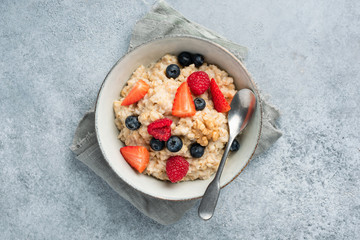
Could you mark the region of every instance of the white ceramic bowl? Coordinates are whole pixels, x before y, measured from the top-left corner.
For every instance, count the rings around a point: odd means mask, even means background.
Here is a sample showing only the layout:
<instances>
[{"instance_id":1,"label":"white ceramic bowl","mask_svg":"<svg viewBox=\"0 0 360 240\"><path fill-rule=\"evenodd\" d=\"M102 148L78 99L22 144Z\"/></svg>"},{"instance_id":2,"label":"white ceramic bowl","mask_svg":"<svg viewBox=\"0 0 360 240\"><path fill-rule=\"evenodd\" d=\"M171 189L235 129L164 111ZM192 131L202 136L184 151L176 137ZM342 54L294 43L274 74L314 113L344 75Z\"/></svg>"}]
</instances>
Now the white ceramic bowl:
<instances>
[{"instance_id":1,"label":"white ceramic bowl","mask_svg":"<svg viewBox=\"0 0 360 240\"><path fill-rule=\"evenodd\" d=\"M255 85L245 68L239 60L227 50L215 43L197 38L191 37L173 37L171 38L164 38L149 42L138 47L126 55L116 63L106 77L99 91L96 107L96 111L95 124L97 137L102 153L109 164L119 177L136 189L144 193L157 198L171 200L187 200L202 197L213 176L207 180L200 180L181 182L175 184L167 181L162 181L146 175L137 173L123 158L119 150L124 144L117 137L119 132L114 123L113 101L119 98L120 92L135 69L140 65L147 65L158 60L163 56L168 53L176 55L183 51L187 51L204 55L206 62L214 64L226 71L234 78L236 89L249 88L253 90L259 99L257 90ZM254 153L260 137L262 116L261 109L261 104L258 103L254 115L246 129L240 137L240 150L235 153L231 153L223 172L220 183L222 188L236 178L247 165Z\"/></svg>"}]
</instances>

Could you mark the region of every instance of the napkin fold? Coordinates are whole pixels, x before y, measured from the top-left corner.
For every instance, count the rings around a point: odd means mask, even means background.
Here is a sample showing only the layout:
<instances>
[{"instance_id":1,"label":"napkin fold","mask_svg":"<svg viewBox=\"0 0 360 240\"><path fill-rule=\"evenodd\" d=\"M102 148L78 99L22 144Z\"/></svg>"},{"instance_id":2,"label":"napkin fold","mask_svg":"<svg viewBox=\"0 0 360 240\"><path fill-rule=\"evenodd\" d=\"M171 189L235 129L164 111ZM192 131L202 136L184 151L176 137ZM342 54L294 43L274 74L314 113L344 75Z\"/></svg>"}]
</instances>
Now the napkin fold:
<instances>
[{"instance_id":1,"label":"napkin fold","mask_svg":"<svg viewBox=\"0 0 360 240\"><path fill-rule=\"evenodd\" d=\"M74 136L73 143L70 148L76 156L76 158L82 162L103 179L122 197L128 201L144 214L161 224L166 225L174 223L180 219L186 211L192 207L197 200L179 201L170 201L158 199L144 194L134 189L116 175L104 158L98 144L95 132L95 116L94 109L90 109L79 123ZM160 0L155 5L148 14L136 23L132 35L129 46L129 52L137 46L156 38L171 36L181 36L188 35L208 39L221 45L228 49L237 57L242 60L247 56L247 49L244 47L229 41L220 36L216 33L202 26L188 20L178 12L172 8L164 1ZM280 130L276 127L275 122L279 115L279 111L260 96L263 112L263 121L261 138L255 154L256 156L267 150L282 134Z\"/></svg>"}]
</instances>

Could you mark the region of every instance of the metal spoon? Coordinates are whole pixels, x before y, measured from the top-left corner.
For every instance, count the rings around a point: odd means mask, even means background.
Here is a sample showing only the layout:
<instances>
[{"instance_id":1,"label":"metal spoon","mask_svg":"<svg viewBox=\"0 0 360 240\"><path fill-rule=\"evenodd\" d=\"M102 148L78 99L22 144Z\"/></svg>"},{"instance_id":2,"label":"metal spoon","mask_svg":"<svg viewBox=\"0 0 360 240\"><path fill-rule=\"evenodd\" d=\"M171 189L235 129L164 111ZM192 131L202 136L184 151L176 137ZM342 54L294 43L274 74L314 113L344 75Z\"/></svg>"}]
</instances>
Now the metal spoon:
<instances>
[{"instance_id":1,"label":"metal spoon","mask_svg":"<svg viewBox=\"0 0 360 240\"><path fill-rule=\"evenodd\" d=\"M213 215L218 199L220 191L220 179L228 154L231 146L236 136L245 128L251 117L256 107L256 98L254 94L251 90L247 89L242 89L235 94L232 100L231 105L231 109L228 114L229 136L229 140L227 144L222 158L217 171L215 177L211 183L210 183L205 192L199 207L198 212L199 216L203 219L206 220L210 219Z\"/></svg>"}]
</instances>

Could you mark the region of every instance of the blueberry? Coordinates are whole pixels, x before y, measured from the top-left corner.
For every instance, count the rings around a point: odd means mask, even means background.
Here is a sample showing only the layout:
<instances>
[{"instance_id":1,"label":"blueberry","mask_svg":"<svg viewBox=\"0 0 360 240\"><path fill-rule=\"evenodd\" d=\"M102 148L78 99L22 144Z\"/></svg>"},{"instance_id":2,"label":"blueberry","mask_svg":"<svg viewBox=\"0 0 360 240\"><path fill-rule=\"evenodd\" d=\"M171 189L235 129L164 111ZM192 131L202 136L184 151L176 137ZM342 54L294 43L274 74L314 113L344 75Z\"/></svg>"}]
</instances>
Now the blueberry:
<instances>
[{"instance_id":1,"label":"blueberry","mask_svg":"<svg viewBox=\"0 0 360 240\"><path fill-rule=\"evenodd\" d=\"M138 120L138 117L136 116L130 116L126 118L125 123L126 127L131 130L136 130L140 128L141 124Z\"/></svg>"},{"instance_id":2,"label":"blueberry","mask_svg":"<svg viewBox=\"0 0 360 240\"><path fill-rule=\"evenodd\" d=\"M199 66L203 65L204 61L204 56L200 54L195 54L193 55L192 56L192 60L196 68L197 67L201 67Z\"/></svg>"},{"instance_id":3,"label":"blueberry","mask_svg":"<svg viewBox=\"0 0 360 240\"><path fill-rule=\"evenodd\" d=\"M180 74L180 69L176 64L173 64L169 65L166 69L166 76L169 78L174 78L174 79L178 77Z\"/></svg>"},{"instance_id":4,"label":"blueberry","mask_svg":"<svg viewBox=\"0 0 360 240\"><path fill-rule=\"evenodd\" d=\"M158 151L162 150L165 146L165 142L154 138L152 138L150 142L150 146L154 151Z\"/></svg>"},{"instance_id":5,"label":"blueberry","mask_svg":"<svg viewBox=\"0 0 360 240\"><path fill-rule=\"evenodd\" d=\"M183 67L188 66L193 63L192 58L192 57L191 53L187 52L181 52L178 56L178 60L179 62Z\"/></svg>"},{"instance_id":6,"label":"blueberry","mask_svg":"<svg viewBox=\"0 0 360 240\"><path fill-rule=\"evenodd\" d=\"M232 144L230 148L230 151L235 152L233 151L238 151L240 147L240 146L239 142L235 139Z\"/></svg>"},{"instance_id":7,"label":"blueberry","mask_svg":"<svg viewBox=\"0 0 360 240\"><path fill-rule=\"evenodd\" d=\"M195 144L192 144L190 148L190 152L191 156L195 158L199 158L203 156L205 149L206 148L197 143L193 143Z\"/></svg>"},{"instance_id":8,"label":"blueberry","mask_svg":"<svg viewBox=\"0 0 360 240\"><path fill-rule=\"evenodd\" d=\"M203 110L205 108L206 104L205 100L202 98L196 98L194 101L195 107L197 111Z\"/></svg>"},{"instance_id":9,"label":"blueberry","mask_svg":"<svg viewBox=\"0 0 360 240\"><path fill-rule=\"evenodd\" d=\"M175 136L171 136L167 142L166 144L167 148L170 152L176 152L180 151L183 145L182 141L179 137Z\"/></svg>"}]
</instances>

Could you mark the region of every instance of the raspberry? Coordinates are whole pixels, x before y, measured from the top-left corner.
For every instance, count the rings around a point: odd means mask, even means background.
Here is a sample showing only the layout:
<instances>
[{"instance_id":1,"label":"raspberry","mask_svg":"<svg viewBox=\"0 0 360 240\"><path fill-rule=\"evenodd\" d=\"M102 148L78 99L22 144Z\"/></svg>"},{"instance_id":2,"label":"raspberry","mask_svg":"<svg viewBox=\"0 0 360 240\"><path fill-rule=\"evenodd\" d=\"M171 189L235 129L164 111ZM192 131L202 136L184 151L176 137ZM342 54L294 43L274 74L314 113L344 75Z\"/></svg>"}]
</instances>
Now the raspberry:
<instances>
[{"instance_id":1,"label":"raspberry","mask_svg":"<svg viewBox=\"0 0 360 240\"><path fill-rule=\"evenodd\" d=\"M208 74L202 71L198 71L193 73L188 77L187 81L192 93L195 95L200 95L202 94L209 88L210 84L210 80Z\"/></svg>"},{"instance_id":2,"label":"raspberry","mask_svg":"<svg viewBox=\"0 0 360 240\"><path fill-rule=\"evenodd\" d=\"M189 169L189 163L181 156L173 156L169 158L166 163L166 172L168 177L170 181L174 183L179 181L185 177Z\"/></svg>"},{"instance_id":3,"label":"raspberry","mask_svg":"<svg viewBox=\"0 0 360 240\"><path fill-rule=\"evenodd\" d=\"M171 130L170 125L172 124L172 120L171 120L167 118L163 118L155 121L150 124L147 129L149 134L153 136L156 139L163 141L167 141L171 136Z\"/></svg>"}]
</instances>

